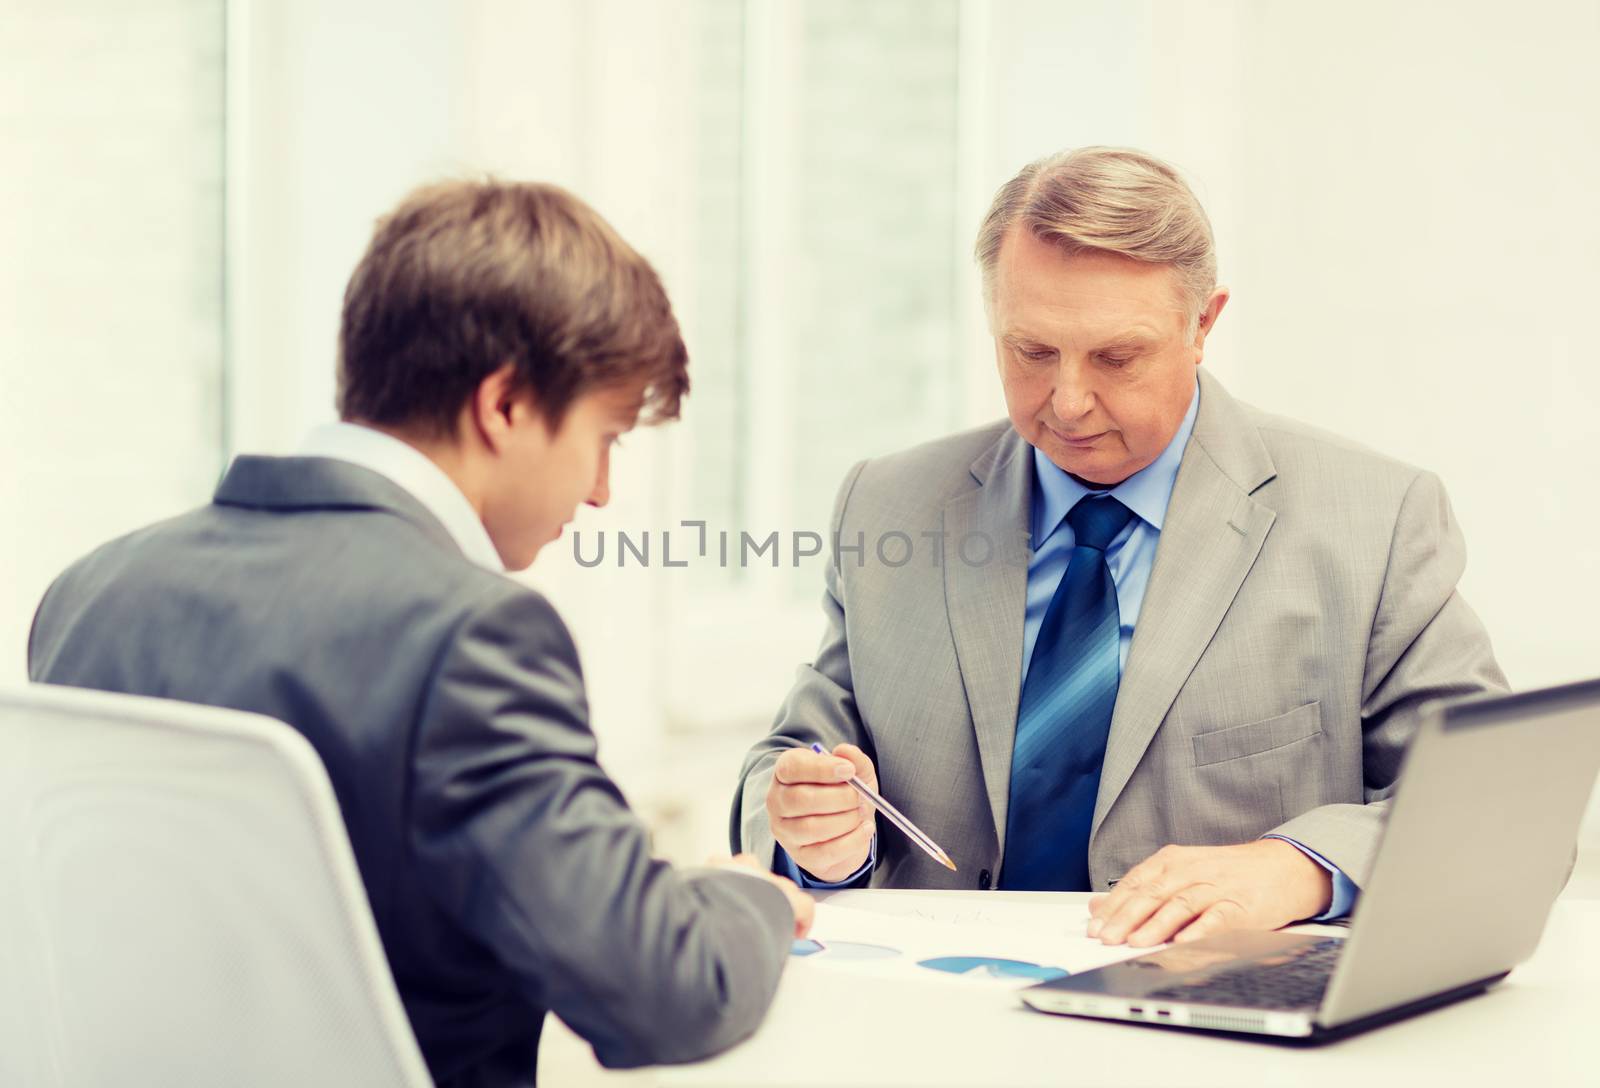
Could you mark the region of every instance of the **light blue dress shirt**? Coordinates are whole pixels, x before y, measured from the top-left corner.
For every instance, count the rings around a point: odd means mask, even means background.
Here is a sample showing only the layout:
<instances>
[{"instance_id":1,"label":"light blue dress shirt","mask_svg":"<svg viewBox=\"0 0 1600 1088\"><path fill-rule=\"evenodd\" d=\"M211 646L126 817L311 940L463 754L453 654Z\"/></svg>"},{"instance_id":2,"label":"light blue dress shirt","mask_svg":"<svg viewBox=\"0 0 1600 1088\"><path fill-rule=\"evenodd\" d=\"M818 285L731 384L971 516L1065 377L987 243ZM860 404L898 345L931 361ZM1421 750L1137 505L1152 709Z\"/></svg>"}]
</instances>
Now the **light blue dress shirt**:
<instances>
[{"instance_id":1,"label":"light blue dress shirt","mask_svg":"<svg viewBox=\"0 0 1600 1088\"><path fill-rule=\"evenodd\" d=\"M1198 411L1199 391L1197 382L1186 414L1173 439L1153 463L1109 490L1093 490L1076 481L1035 447L1033 451L1034 475L1030 532L1033 549L1027 579L1022 676L1026 675L1043 617L1066 569L1074 544L1074 534L1066 519L1067 512L1084 496L1110 494L1136 515L1112 541L1104 554L1116 589L1120 618L1120 663L1125 670L1130 645L1152 571L1165 515L1187 443L1191 437ZM1314 851L1284 836L1269 836L1285 839L1330 872L1334 881L1330 909L1315 920L1322 921L1346 916L1353 906L1358 890L1346 875ZM876 839L866 864L844 881L828 885L808 877L779 846L774 867L805 887L822 890L853 885L876 864Z\"/></svg>"}]
</instances>

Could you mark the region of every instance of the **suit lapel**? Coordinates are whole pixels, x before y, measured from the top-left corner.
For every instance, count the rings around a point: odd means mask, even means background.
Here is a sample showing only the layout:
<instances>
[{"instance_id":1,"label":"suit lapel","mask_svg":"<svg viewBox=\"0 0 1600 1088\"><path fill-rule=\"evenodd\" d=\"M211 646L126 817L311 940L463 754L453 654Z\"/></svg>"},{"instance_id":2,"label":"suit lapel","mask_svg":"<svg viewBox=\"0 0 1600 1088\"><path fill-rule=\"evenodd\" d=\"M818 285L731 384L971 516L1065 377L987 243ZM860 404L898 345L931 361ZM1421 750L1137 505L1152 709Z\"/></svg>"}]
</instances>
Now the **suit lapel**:
<instances>
[{"instance_id":1,"label":"suit lapel","mask_svg":"<svg viewBox=\"0 0 1600 1088\"><path fill-rule=\"evenodd\" d=\"M960 670L975 729L986 788L996 826L996 838L1003 844L1016 717L1020 693L1026 588L1030 548L1028 539L1032 494L1032 466L1027 444L1010 427L970 468L980 486L948 502L944 509L945 554L944 567L947 607ZM987 562L979 562L987 551L993 550Z\"/></svg>"},{"instance_id":2,"label":"suit lapel","mask_svg":"<svg viewBox=\"0 0 1600 1088\"><path fill-rule=\"evenodd\" d=\"M1201 402L1195 428L1180 465L1114 711L1093 824L1096 832L1138 765L1175 698L1211 640L1259 554L1276 515L1249 495L1276 473L1254 424L1216 381L1201 373Z\"/></svg>"}]
</instances>

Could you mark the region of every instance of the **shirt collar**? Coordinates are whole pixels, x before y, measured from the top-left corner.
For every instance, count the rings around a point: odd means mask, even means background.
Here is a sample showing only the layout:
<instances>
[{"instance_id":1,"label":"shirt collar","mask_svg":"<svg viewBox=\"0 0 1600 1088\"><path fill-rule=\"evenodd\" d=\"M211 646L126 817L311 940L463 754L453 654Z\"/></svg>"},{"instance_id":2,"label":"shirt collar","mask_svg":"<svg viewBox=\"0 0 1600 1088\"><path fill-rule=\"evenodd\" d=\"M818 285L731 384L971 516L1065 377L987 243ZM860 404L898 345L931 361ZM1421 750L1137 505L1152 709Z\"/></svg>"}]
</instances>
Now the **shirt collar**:
<instances>
[{"instance_id":1,"label":"shirt collar","mask_svg":"<svg viewBox=\"0 0 1600 1088\"><path fill-rule=\"evenodd\" d=\"M1037 549L1054 533L1074 505L1084 496L1092 494L1110 494L1157 531L1161 530L1185 447L1193 431L1199 405L1199 387L1197 381L1186 415L1173 438L1155 461L1108 491L1087 489L1054 463L1035 446L1032 451L1035 469L1032 532L1033 547Z\"/></svg>"},{"instance_id":2,"label":"shirt collar","mask_svg":"<svg viewBox=\"0 0 1600 1088\"><path fill-rule=\"evenodd\" d=\"M300 456L326 457L354 464L380 474L407 492L442 524L468 560L480 566L501 573L505 568L475 509L452 479L430 458L406 442L366 426L341 422L315 426L305 437L298 450Z\"/></svg>"}]
</instances>

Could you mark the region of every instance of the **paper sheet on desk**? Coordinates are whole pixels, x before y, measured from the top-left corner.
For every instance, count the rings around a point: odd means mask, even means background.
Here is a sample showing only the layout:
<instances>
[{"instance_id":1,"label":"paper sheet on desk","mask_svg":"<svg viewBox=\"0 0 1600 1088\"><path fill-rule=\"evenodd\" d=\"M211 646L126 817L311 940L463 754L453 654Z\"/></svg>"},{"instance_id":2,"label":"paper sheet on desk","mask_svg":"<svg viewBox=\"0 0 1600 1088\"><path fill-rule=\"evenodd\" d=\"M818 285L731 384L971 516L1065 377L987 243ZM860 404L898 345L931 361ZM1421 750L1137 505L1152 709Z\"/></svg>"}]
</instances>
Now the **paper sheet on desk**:
<instances>
[{"instance_id":1,"label":"paper sheet on desk","mask_svg":"<svg viewBox=\"0 0 1600 1088\"><path fill-rule=\"evenodd\" d=\"M792 961L811 969L856 973L864 976L913 978L933 984L974 983L1013 988L1039 981L1037 975L997 973L981 961L1006 961L1076 972L1124 959L1148 950L1108 947L1082 935L1087 913L1080 907L1054 908L1054 914L1040 914L1035 906L1031 918L1020 915L1011 904L975 907L971 902L898 895L887 901L873 896L865 908L850 905L849 893L842 893L819 905L811 937L823 947L817 954L797 956ZM956 973L924 966L928 961L973 961L972 968Z\"/></svg>"},{"instance_id":2,"label":"paper sheet on desk","mask_svg":"<svg viewBox=\"0 0 1600 1088\"><path fill-rule=\"evenodd\" d=\"M1041 896L1039 902L1020 902L1014 899L961 897L926 895L903 891L854 890L834 893L827 902L835 906L950 925L1016 928L1033 933L1083 939L1089 916L1087 906L1082 902L1064 903L1052 896Z\"/></svg>"}]
</instances>

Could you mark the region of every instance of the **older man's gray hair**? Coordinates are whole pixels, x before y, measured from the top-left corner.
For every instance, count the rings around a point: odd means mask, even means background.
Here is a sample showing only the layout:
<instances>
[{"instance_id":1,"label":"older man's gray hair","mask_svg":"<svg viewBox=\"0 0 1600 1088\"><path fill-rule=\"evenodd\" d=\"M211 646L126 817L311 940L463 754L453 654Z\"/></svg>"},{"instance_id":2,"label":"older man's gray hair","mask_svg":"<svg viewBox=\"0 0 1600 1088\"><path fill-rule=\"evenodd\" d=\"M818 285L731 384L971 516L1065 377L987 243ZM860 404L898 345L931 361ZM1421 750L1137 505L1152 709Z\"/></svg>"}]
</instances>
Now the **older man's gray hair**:
<instances>
[{"instance_id":1,"label":"older man's gray hair","mask_svg":"<svg viewBox=\"0 0 1600 1088\"><path fill-rule=\"evenodd\" d=\"M1039 239L1069 251L1096 250L1119 254L1144 262L1171 265L1176 272L1191 336L1200 312L1216 284L1216 258L1210 222L1195 195L1172 166L1139 150L1103 147L1086 147L1050 155L1027 165L998 191L978 234L975 251L982 272L986 307L992 298L993 274L1003 240L1017 225L1029 230Z\"/></svg>"}]
</instances>

